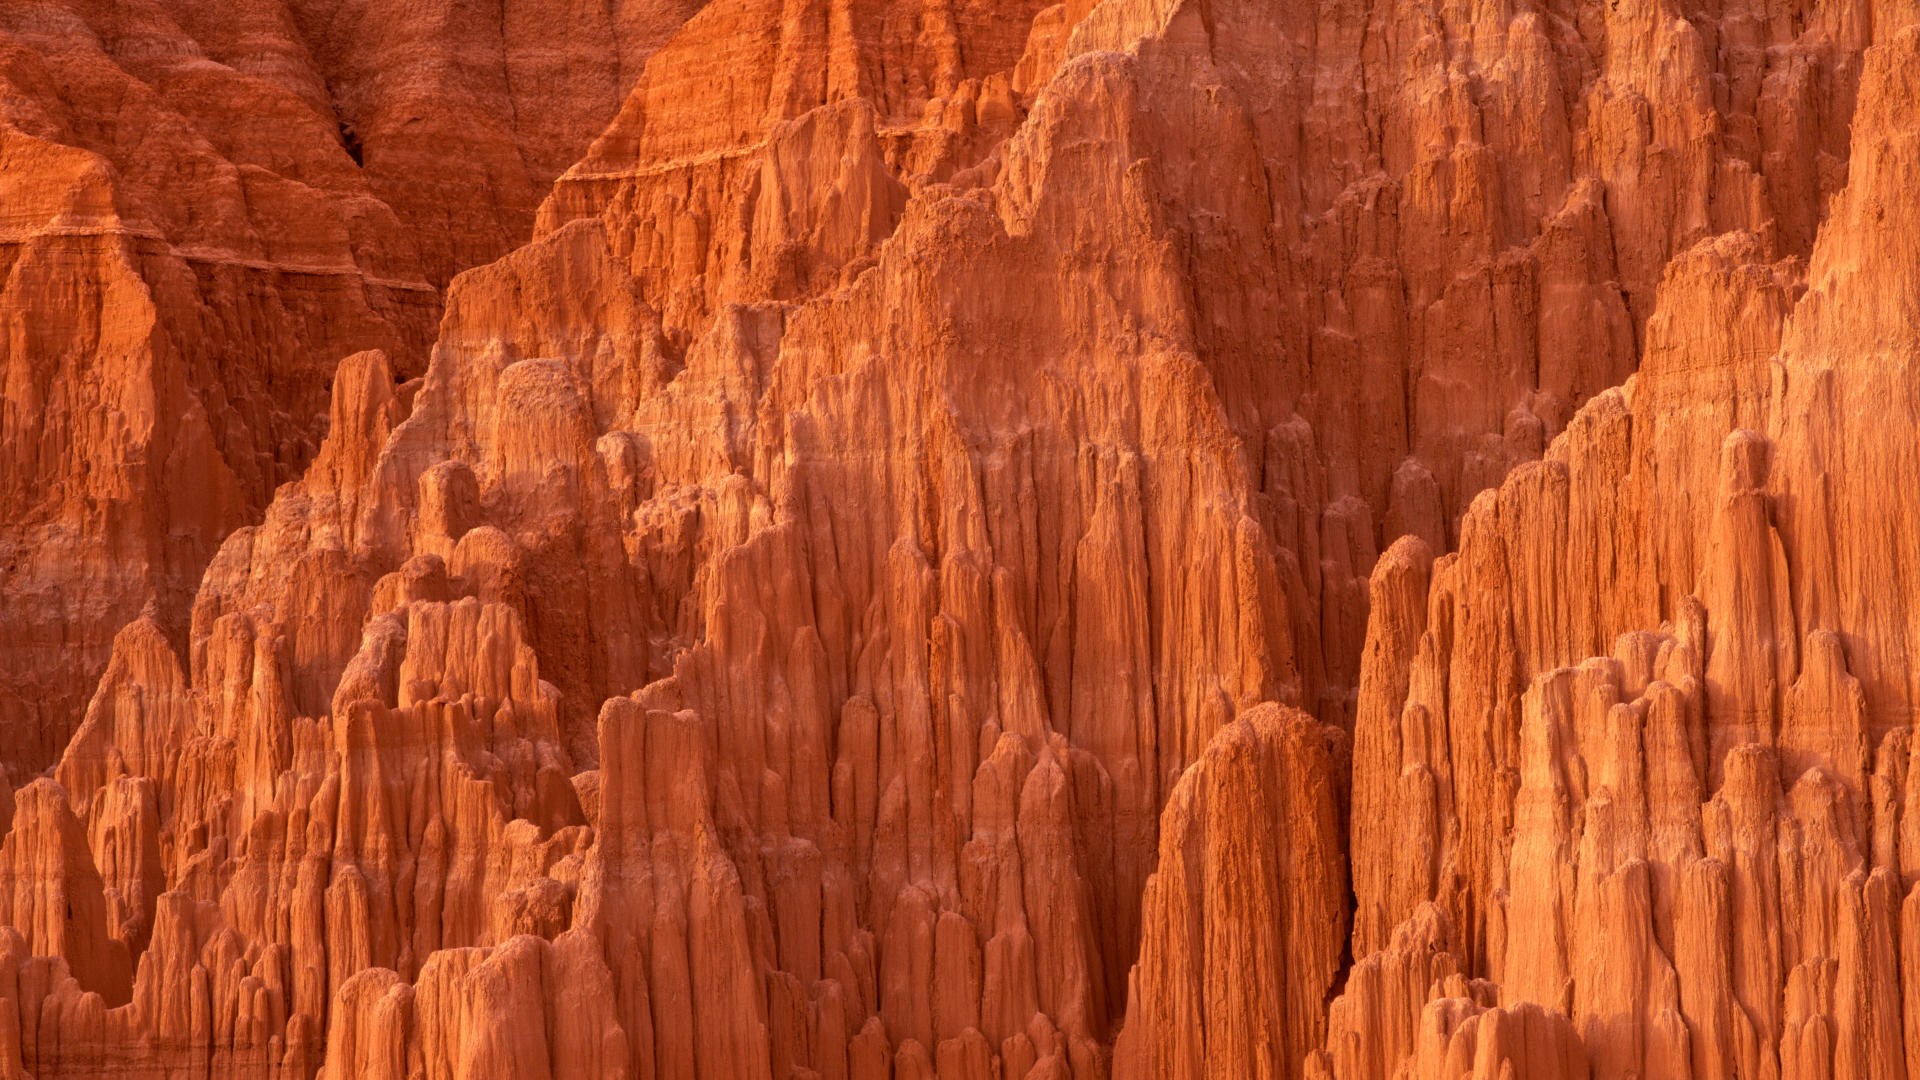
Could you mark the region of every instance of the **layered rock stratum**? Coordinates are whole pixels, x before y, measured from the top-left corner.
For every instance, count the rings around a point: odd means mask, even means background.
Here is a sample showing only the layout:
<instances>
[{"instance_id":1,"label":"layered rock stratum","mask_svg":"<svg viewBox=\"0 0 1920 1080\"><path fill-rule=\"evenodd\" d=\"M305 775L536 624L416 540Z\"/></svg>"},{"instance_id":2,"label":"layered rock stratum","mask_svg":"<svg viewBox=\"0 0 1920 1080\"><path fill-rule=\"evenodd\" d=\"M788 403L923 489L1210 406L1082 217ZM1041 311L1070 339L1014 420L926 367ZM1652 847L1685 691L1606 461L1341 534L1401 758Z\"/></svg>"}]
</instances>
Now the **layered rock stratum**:
<instances>
[{"instance_id":1,"label":"layered rock stratum","mask_svg":"<svg viewBox=\"0 0 1920 1080\"><path fill-rule=\"evenodd\" d=\"M1033 1079L1920 1077L1920 509L1920 38L1909 0L1445 0L1430 4L1229 0L470 0L15 0L0 15L0 656L0 1077Z\"/></svg>"}]
</instances>

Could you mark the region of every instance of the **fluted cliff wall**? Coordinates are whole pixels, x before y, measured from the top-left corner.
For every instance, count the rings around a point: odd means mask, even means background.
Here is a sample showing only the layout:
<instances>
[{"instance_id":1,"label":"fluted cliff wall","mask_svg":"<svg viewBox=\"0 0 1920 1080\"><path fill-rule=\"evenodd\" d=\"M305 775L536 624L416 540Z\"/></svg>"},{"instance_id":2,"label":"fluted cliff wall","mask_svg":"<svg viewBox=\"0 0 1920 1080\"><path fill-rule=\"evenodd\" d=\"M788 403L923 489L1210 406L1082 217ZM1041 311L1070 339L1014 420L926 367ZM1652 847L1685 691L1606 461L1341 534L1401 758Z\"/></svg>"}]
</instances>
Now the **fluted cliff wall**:
<instances>
[{"instance_id":1,"label":"fluted cliff wall","mask_svg":"<svg viewBox=\"0 0 1920 1080\"><path fill-rule=\"evenodd\" d=\"M59 2L0 12L0 197L6 426L0 444L0 757L15 795L0 857L0 1071L9 1075L875 1077L1903 1076L1920 1065L1920 843L1909 760L1920 633L1920 427L1920 13L1901 3L1332 3L884 0L553 5Z\"/></svg>"}]
</instances>

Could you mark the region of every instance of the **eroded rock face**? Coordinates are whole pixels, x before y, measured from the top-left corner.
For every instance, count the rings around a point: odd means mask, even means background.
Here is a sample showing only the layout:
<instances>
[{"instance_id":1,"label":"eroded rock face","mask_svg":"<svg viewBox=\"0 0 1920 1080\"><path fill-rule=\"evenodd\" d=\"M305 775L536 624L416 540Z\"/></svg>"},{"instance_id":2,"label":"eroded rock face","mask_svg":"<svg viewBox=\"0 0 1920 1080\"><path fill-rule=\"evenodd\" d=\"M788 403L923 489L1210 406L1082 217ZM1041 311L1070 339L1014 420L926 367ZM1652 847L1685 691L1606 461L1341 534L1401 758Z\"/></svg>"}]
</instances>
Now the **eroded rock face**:
<instances>
[{"instance_id":1,"label":"eroded rock face","mask_svg":"<svg viewBox=\"0 0 1920 1080\"><path fill-rule=\"evenodd\" d=\"M1115 1077L1278 1077L1299 1075L1298 1064L1324 1038L1322 1007L1335 985L1345 945L1346 862L1342 846L1331 732L1302 714L1268 704L1249 711L1217 733L1200 759L1186 771L1163 812L1160 860L1143 899L1143 940L1129 989L1129 1013L1115 1048Z\"/></svg>"},{"instance_id":2,"label":"eroded rock face","mask_svg":"<svg viewBox=\"0 0 1920 1080\"><path fill-rule=\"evenodd\" d=\"M2 476L23 509L8 577L11 696L0 742L15 790L0 870L0 1069L47 1077L98 1075L804 1077L1901 1076L1914 1010L1910 740L1918 518L1890 493L1914 485L1920 34L1901 5L1440 4L762 2L459 10L395 3L155 4L39 5L7 15L0 214L24 206L0 315L14 322ZM62 86L116 86L167 139L102 124ZM87 458L87 425L127 457Z\"/></svg>"},{"instance_id":3,"label":"eroded rock face","mask_svg":"<svg viewBox=\"0 0 1920 1080\"><path fill-rule=\"evenodd\" d=\"M1785 304L1779 275L1730 265L1752 242L1722 241L1697 249L1668 272L1641 373L1588 405L1542 463L1524 467L1467 511L1460 550L1431 563L1407 541L1375 570L1376 642L1363 683L1355 769L1356 955L1378 950L1392 972L1402 931L1389 929L1438 903L1451 916L1450 964L1498 983L1500 999L1548 1005L1573 1025L1593 1075L1901 1076L1910 1071L1915 970L1900 943L1914 925L1909 726L1913 715L1910 572L1919 518L1893 498L1917 468L1910 409L1920 350L1908 317L1914 298L1911 185L1920 168L1914 109L1920 33L1886 18L1862 63L1850 177L1814 244L1803 294ZM1418 966L1350 999L1357 1016L1410 1001L1427 977ZM1361 790L1380 814L1418 822L1414 844L1388 830L1361 831ZM1693 305L1740 314L1732 326L1682 330ZM1877 401L1840 435L1838 417Z\"/></svg>"},{"instance_id":4,"label":"eroded rock face","mask_svg":"<svg viewBox=\"0 0 1920 1080\"><path fill-rule=\"evenodd\" d=\"M326 426L328 386L342 355L382 348L404 378L422 370L450 278L524 243L545 190L610 119L646 58L698 4L621 2L583 8L534 2L349 4L270 0L19 0L0 11L0 353L6 388L0 454L0 746L16 782L52 764L76 726L120 627L147 612L180 645L200 575L227 532L258 517L277 487L301 474Z\"/></svg>"}]
</instances>

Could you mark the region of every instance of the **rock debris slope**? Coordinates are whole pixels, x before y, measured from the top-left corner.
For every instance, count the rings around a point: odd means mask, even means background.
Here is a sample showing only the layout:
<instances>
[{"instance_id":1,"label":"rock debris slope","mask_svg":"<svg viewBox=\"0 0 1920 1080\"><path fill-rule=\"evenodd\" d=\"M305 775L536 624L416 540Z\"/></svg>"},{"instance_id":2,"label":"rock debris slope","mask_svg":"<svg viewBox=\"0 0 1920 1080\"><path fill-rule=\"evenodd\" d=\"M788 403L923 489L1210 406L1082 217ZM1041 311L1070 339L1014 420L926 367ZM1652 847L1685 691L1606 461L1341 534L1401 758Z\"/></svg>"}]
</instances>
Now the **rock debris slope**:
<instances>
[{"instance_id":1,"label":"rock debris slope","mask_svg":"<svg viewBox=\"0 0 1920 1080\"><path fill-rule=\"evenodd\" d=\"M1920 856L1909 733L1920 665L1920 520L1899 493L1919 483L1920 13L1900 3L1322 3L920 0L470 7L35 3L1 15L7 345L4 761L14 790L0 863L0 1074L75 1076L1012 1078L1570 1076L1903 1077L1920 1066Z\"/></svg>"}]
</instances>

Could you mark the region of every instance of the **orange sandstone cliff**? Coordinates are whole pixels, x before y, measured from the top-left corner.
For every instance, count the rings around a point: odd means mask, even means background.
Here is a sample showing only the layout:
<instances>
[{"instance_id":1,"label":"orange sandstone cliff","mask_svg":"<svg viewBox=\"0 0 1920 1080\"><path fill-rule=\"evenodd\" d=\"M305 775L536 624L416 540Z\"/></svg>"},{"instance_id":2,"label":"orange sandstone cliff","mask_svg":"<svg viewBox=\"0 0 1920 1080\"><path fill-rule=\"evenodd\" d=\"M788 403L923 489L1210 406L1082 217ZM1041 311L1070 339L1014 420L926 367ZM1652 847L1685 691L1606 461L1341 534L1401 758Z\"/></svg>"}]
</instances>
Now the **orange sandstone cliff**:
<instances>
[{"instance_id":1,"label":"orange sandstone cliff","mask_svg":"<svg viewBox=\"0 0 1920 1080\"><path fill-rule=\"evenodd\" d=\"M648 55L697 7L693 0L614 0L575 12L507 2L282 0L6 0L0 7L0 401L0 756L16 784L52 765L73 732L120 628L146 611L183 647L189 609L208 561L232 529L258 519L278 485L301 475L326 427L328 387L340 358L359 349L384 349L402 374L422 371L450 278L523 244L545 191L609 119Z\"/></svg>"},{"instance_id":2,"label":"orange sandstone cliff","mask_svg":"<svg viewBox=\"0 0 1920 1080\"><path fill-rule=\"evenodd\" d=\"M1920 769L1909 766L1920 683L1920 186L1920 9L1905 1L1460 0L1429 4L1228 0L622 0L608 3L18 0L0 8L0 675L0 1077L1232 1078L1920 1076Z\"/></svg>"}]
</instances>

